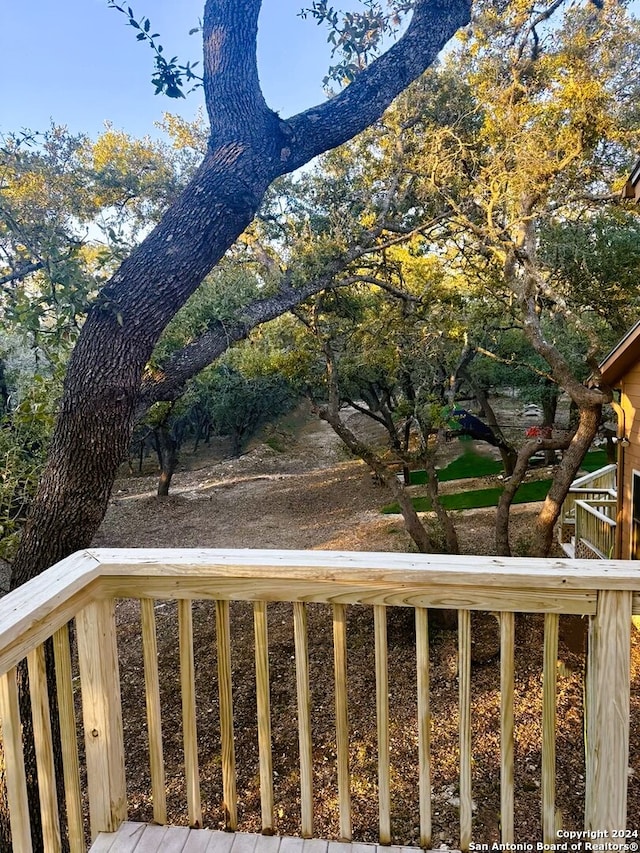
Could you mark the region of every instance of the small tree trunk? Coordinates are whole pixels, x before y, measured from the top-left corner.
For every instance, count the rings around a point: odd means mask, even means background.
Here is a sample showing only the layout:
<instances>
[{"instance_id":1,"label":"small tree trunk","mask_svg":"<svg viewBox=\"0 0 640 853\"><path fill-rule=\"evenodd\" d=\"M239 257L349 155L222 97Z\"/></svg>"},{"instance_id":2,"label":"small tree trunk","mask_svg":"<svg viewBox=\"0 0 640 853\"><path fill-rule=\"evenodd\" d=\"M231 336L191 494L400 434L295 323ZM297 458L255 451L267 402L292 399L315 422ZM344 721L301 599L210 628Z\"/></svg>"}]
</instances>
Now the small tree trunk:
<instances>
[{"instance_id":1,"label":"small tree trunk","mask_svg":"<svg viewBox=\"0 0 640 853\"><path fill-rule=\"evenodd\" d=\"M395 475L369 447L358 440L354 434L342 421L338 414L331 411L326 406L319 410L320 418L327 421L351 452L363 460L387 487L400 506L406 528L408 533L421 553L434 553L434 548L432 542L413 505L411 499L406 490Z\"/></svg>"},{"instance_id":2,"label":"small tree trunk","mask_svg":"<svg viewBox=\"0 0 640 853\"><path fill-rule=\"evenodd\" d=\"M504 469L505 476L511 477L514 471L518 456L516 449L507 440L499 424L494 410L489 401L488 395L484 389L475 384L465 371L462 376L471 389L481 409L482 414L487 424L490 428L495 438L495 441L500 453Z\"/></svg>"},{"instance_id":3,"label":"small tree trunk","mask_svg":"<svg viewBox=\"0 0 640 853\"><path fill-rule=\"evenodd\" d=\"M542 398L543 418L542 426L544 433L551 437L556 416L558 401L558 386L548 381ZM552 466L556 461L556 455L555 451L549 450L545 452L545 463Z\"/></svg>"},{"instance_id":4,"label":"small tree trunk","mask_svg":"<svg viewBox=\"0 0 640 853\"><path fill-rule=\"evenodd\" d=\"M409 453L410 449L411 429L411 420L407 417L403 430L403 437L402 448L405 453ZM408 487L411 483L410 468L406 461L403 459L402 471L404 484Z\"/></svg>"},{"instance_id":5,"label":"small tree trunk","mask_svg":"<svg viewBox=\"0 0 640 853\"><path fill-rule=\"evenodd\" d=\"M578 427L556 471L552 485L536 520L532 556L547 557L552 547L554 527L559 517L564 500L585 456L595 437L601 420L602 405L593 405L580 408Z\"/></svg>"},{"instance_id":6,"label":"small tree trunk","mask_svg":"<svg viewBox=\"0 0 640 853\"><path fill-rule=\"evenodd\" d=\"M568 448L569 442L565 440L541 439L539 438L528 442L520 449L514 471L506 485L499 501L496 514L496 554L500 556L511 556L509 537L510 508L514 497L527 471L530 457L539 450L554 450Z\"/></svg>"},{"instance_id":7,"label":"small tree trunk","mask_svg":"<svg viewBox=\"0 0 640 853\"><path fill-rule=\"evenodd\" d=\"M447 553L452 554L459 554L459 544L456 529L451 518L440 501L437 472L435 466L434 457L431 453L426 456L425 463L426 470L428 475L427 480L427 491L431 501L434 510L445 535L446 547Z\"/></svg>"},{"instance_id":8,"label":"small tree trunk","mask_svg":"<svg viewBox=\"0 0 640 853\"><path fill-rule=\"evenodd\" d=\"M176 468L178 460L178 443L172 436L170 430L164 423L154 430L161 469L157 491L157 495L160 497L168 496L171 480Z\"/></svg>"}]
</instances>

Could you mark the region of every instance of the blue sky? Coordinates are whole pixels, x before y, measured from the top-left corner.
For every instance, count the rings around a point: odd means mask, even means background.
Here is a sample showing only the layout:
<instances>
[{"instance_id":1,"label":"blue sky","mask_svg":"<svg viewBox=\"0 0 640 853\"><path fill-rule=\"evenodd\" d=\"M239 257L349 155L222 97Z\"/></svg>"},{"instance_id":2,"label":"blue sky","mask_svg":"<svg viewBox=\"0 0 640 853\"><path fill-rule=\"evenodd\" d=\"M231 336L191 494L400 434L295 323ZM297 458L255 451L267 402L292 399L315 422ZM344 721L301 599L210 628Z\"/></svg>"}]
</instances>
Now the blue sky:
<instances>
[{"instance_id":1,"label":"blue sky","mask_svg":"<svg viewBox=\"0 0 640 853\"><path fill-rule=\"evenodd\" d=\"M155 95L150 80L153 64L151 50L135 40L135 33L122 14L108 8L106 0L27 0L21 3L0 0L0 132L46 128L52 119L76 132L82 131L94 136L102 130L105 120L134 135L157 134L153 124L168 110L191 118L202 101L201 93L193 92L186 102ZM322 81L331 57L324 30L312 21L298 18L303 0L264 0L260 23L259 58L261 80L269 104L285 117L323 100ZM178 55L181 61L201 59L200 34L188 36L189 29L196 26L202 14L204 0L129 0L137 16L149 16L154 30L161 33L166 56Z\"/></svg>"},{"instance_id":2,"label":"blue sky","mask_svg":"<svg viewBox=\"0 0 640 853\"><path fill-rule=\"evenodd\" d=\"M193 92L185 102L154 95L150 79L153 65L151 50L136 41L134 30L126 24L126 17L107 7L107 0L0 0L0 133L25 129L44 130L52 121L95 137L107 121L135 136L161 133L153 126L167 110L191 119L202 102L201 92ZM259 64L262 83L269 105L287 117L324 99L321 81L331 60L325 30L309 19L303 20L297 15L306 0L263 0L259 36ZM181 61L198 61L201 53L200 35L188 36L188 30L197 24L203 8L203 0L129 0L137 16L148 15L155 30L161 33L166 56L178 55ZM357 0L342 0L335 5L353 8ZM639 9L640 0L635 0L630 7Z\"/></svg>"}]
</instances>

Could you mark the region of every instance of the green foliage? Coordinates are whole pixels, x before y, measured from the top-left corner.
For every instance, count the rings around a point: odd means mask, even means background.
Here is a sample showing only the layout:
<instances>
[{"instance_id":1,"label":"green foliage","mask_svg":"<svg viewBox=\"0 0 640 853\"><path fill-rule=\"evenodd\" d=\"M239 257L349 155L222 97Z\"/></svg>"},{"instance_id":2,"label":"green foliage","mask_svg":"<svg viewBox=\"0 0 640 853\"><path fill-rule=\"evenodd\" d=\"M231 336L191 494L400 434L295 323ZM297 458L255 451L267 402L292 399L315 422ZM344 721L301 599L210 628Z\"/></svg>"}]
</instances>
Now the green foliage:
<instances>
[{"instance_id":1,"label":"green foliage","mask_svg":"<svg viewBox=\"0 0 640 853\"><path fill-rule=\"evenodd\" d=\"M113 0L109 0L108 5L123 14L127 19L127 24L137 31L136 37L138 41L146 42L154 54L154 62L155 68L152 79L156 95L161 93L171 98L185 98L184 84L197 81L187 92L188 93L202 85L202 78L196 74L194 70L200 63L193 63L179 64L177 56L167 59L164 55L164 46L157 41L161 34L152 32L149 18L143 17L137 19L131 7L120 6ZM193 28L190 33L198 32L198 28Z\"/></svg>"},{"instance_id":2,"label":"green foliage","mask_svg":"<svg viewBox=\"0 0 640 853\"><path fill-rule=\"evenodd\" d=\"M318 25L325 24L329 32L327 40L332 46L331 56L339 56L339 61L331 67L323 82L326 87L332 80L341 85L345 85L354 80L357 75L379 52L386 38L396 33L402 21L402 14L410 9L412 3L388 3L389 11L384 10L382 4L375 0L361 0L362 10L347 11L343 12L327 4L327 0L314 0L310 8L303 9L299 14L302 18L310 17L316 21Z\"/></svg>"},{"instance_id":3,"label":"green foliage","mask_svg":"<svg viewBox=\"0 0 640 853\"><path fill-rule=\"evenodd\" d=\"M50 378L37 375L32 378L28 394L22 397L17 406L6 413L0 420L0 558L11 560L18 544L21 526L36 488L39 476L46 457L46 452L54 418L54 397Z\"/></svg>"},{"instance_id":4,"label":"green foliage","mask_svg":"<svg viewBox=\"0 0 640 853\"><path fill-rule=\"evenodd\" d=\"M69 349L76 337L87 311L105 282L180 189L193 167L193 157L148 140L138 141L109 127L95 142L55 125L43 133L26 133L4 136L0 149L0 309L6 327L26 336L55 363L58 349Z\"/></svg>"},{"instance_id":5,"label":"green foliage","mask_svg":"<svg viewBox=\"0 0 640 853\"><path fill-rule=\"evenodd\" d=\"M224 326L232 326L242 322L242 310L253 301L266 293L259 280L250 268L223 263L213 271L174 317L165 330L154 351L152 365L161 365L172 353L186 345L217 324Z\"/></svg>"},{"instance_id":6,"label":"green foliage","mask_svg":"<svg viewBox=\"0 0 640 853\"><path fill-rule=\"evenodd\" d=\"M238 455L251 436L255 434L260 427L293 408L297 401L297 397L289 383L276 374L257 375L248 377L232 367L224 364L208 372L206 378L199 380L197 394L201 401L206 397L206 406L215 434L231 437L233 455Z\"/></svg>"},{"instance_id":7,"label":"green foliage","mask_svg":"<svg viewBox=\"0 0 640 853\"><path fill-rule=\"evenodd\" d=\"M541 235L541 256L550 269L550 280L557 289L561 289L565 299L573 310L583 311L585 305L598 321L603 351L607 351L626 331L635 320L638 312L638 282L640 275L640 222L635 214L620 208L613 208L576 220L561 220L548 223Z\"/></svg>"}]
</instances>

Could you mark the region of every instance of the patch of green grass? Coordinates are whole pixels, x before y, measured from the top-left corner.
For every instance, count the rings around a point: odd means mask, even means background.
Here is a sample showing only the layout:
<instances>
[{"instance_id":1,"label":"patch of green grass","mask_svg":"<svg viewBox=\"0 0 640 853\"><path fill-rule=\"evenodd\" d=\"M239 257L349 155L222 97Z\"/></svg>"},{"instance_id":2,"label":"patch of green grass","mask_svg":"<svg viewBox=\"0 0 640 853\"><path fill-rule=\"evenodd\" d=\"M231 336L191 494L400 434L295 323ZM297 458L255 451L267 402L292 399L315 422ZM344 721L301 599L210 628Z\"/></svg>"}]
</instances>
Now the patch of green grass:
<instances>
[{"instance_id":1,"label":"patch of green grass","mask_svg":"<svg viewBox=\"0 0 640 853\"><path fill-rule=\"evenodd\" d=\"M441 496L441 501L444 507L449 510L461 510L497 506L504 487L494 487L485 489L476 490ZM540 501L544 500L552 482L550 479L529 482L520 486L513 499L514 504ZM417 511L422 512L430 511L431 503L429 497L423 496L412 499L412 503ZM395 502L383 507L381 511L385 514L396 514L400 512L399 505Z\"/></svg>"},{"instance_id":2,"label":"patch of green grass","mask_svg":"<svg viewBox=\"0 0 640 853\"><path fill-rule=\"evenodd\" d=\"M480 454L471 449L465 449L463 454L438 472L438 481L445 482L461 479L494 475L503 471L502 462ZM581 470L592 472L608 464L605 450L595 450L588 452L581 466ZM410 485L421 485L426 484L428 477L427 472L423 470L410 471Z\"/></svg>"},{"instance_id":3,"label":"patch of green grass","mask_svg":"<svg viewBox=\"0 0 640 853\"><path fill-rule=\"evenodd\" d=\"M607 458L606 451L602 450L594 450L587 453L581 465L581 469L585 470L590 473L595 471L609 464Z\"/></svg>"},{"instance_id":4,"label":"patch of green grass","mask_svg":"<svg viewBox=\"0 0 640 853\"><path fill-rule=\"evenodd\" d=\"M438 478L440 482L483 476L488 476L501 472L503 468L501 462L479 454L471 449L465 449L462 455L438 472ZM441 496L441 500L444 507L451 510L461 510L497 506L504 487L493 487ZM522 484L513 499L514 504L540 501L544 500L552 482L549 478ZM582 470L593 472L608 464L605 450L595 450L588 452L581 466ZM412 500L417 511L424 512L432 510L429 497L421 496ZM418 470L411 472L411 485L424 485L427 481L427 472ZM401 512L398 504L394 502L383 507L381 511L386 514L396 514Z\"/></svg>"},{"instance_id":5,"label":"patch of green grass","mask_svg":"<svg viewBox=\"0 0 640 853\"><path fill-rule=\"evenodd\" d=\"M503 468L502 462L480 454L471 449L465 448L463 454L438 472L438 481L444 482L475 477L488 476L502 472ZM410 485L421 485L426 483L428 478L427 472L423 470L418 470L410 472Z\"/></svg>"},{"instance_id":6,"label":"patch of green grass","mask_svg":"<svg viewBox=\"0 0 640 853\"><path fill-rule=\"evenodd\" d=\"M489 457L481 455L472 450L466 452L460 457L454 460L442 470L438 472L438 481L443 482L460 479L493 475L503 471L503 466L501 461L492 459Z\"/></svg>"}]
</instances>

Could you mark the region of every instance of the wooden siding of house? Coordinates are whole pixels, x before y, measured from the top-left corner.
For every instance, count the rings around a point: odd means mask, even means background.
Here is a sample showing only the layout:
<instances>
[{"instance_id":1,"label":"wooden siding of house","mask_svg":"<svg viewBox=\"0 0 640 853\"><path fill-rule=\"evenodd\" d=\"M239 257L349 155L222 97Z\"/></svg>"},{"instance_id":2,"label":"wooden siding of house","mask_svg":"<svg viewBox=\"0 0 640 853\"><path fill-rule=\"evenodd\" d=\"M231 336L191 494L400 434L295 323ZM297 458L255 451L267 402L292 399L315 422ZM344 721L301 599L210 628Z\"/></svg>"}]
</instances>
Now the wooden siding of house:
<instances>
[{"instance_id":1,"label":"wooden siding of house","mask_svg":"<svg viewBox=\"0 0 640 853\"><path fill-rule=\"evenodd\" d=\"M619 556L623 559L631 559L632 517L632 499L633 471L640 472L640 364L636 364L626 373L621 382L621 395L620 404L624 413L624 434L629 440L629 447L621 448L622 458L619 462L619 476L618 489L621 508L619 521L621 525L620 542L621 552Z\"/></svg>"}]
</instances>

